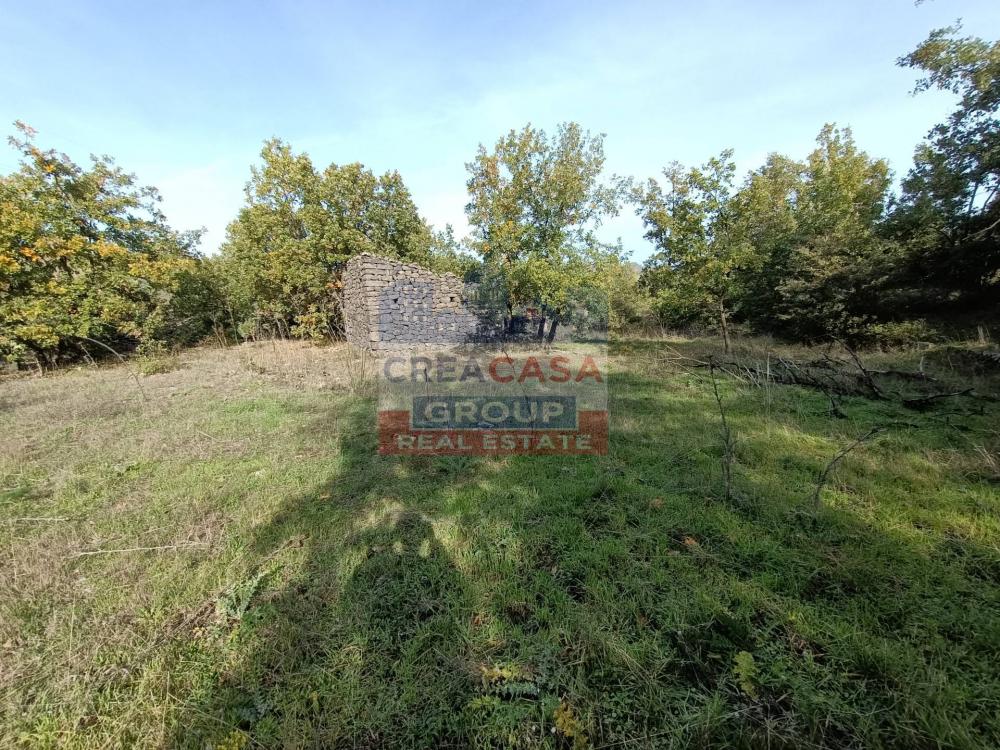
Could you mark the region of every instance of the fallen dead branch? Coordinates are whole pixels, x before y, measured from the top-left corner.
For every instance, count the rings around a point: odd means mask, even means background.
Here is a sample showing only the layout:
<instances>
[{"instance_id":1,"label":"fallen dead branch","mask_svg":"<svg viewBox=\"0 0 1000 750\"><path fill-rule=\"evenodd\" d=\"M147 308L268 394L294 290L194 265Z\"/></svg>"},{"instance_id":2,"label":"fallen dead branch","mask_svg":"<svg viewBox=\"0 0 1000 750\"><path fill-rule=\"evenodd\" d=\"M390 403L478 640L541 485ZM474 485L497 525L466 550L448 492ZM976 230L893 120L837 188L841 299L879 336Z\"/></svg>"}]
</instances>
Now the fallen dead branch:
<instances>
[{"instance_id":1,"label":"fallen dead branch","mask_svg":"<svg viewBox=\"0 0 1000 750\"><path fill-rule=\"evenodd\" d=\"M846 371L842 368L850 363L825 355L823 359L801 362L781 357L769 360L766 372L758 363L729 360L712 362L715 369L745 382L760 386L764 383L805 387L822 392L830 402L830 415L837 418L845 417L836 396L860 396L880 401L898 400L905 407L916 410L927 410L939 399L961 396L979 397L972 388L905 398L880 386L875 380L876 376L930 384L938 382L935 378L922 372L913 372L897 369L875 370L866 367L857 353L845 347L850 354L856 371ZM708 368L710 363L685 357L691 367Z\"/></svg>"},{"instance_id":2,"label":"fallen dead branch","mask_svg":"<svg viewBox=\"0 0 1000 750\"><path fill-rule=\"evenodd\" d=\"M152 551L162 551L187 549L207 546L208 542L189 542L184 544L152 546L143 546L127 548L111 549L104 549L80 552L70 556L73 558L98 555Z\"/></svg>"},{"instance_id":3,"label":"fallen dead branch","mask_svg":"<svg viewBox=\"0 0 1000 750\"><path fill-rule=\"evenodd\" d=\"M878 384L876 376L929 384L939 382L921 370L916 372L892 368L883 370L869 369L854 350L841 342L851 361L833 357L825 353L822 358L803 362L778 356L773 359L768 354L766 370L762 361L717 360L713 357L703 360L684 355L672 349L669 361L686 368L706 368L724 373L740 381L760 388L770 384L799 386L821 391L830 403L829 414L835 418L846 418L837 396L858 396L881 401L894 401L909 409L920 411L929 410L938 400L963 396L992 401L991 396L976 394L973 388L916 396L905 397ZM853 365L851 370L843 369Z\"/></svg>"},{"instance_id":4,"label":"fallen dead branch","mask_svg":"<svg viewBox=\"0 0 1000 750\"><path fill-rule=\"evenodd\" d=\"M846 395L862 395L864 390L857 385L861 376L854 373L837 372L845 381L839 381L829 372L823 372L821 376L812 374L807 366L779 357L774 360L774 366L768 373L753 365L733 361L715 362L715 368L744 381L749 374L755 382L758 379L781 385L796 385L820 390L827 394ZM707 363L693 360L693 367L708 368Z\"/></svg>"},{"instance_id":5,"label":"fallen dead branch","mask_svg":"<svg viewBox=\"0 0 1000 750\"><path fill-rule=\"evenodd\" d=\"M902 402L905 407L919 411L922 411L930 408L934 402L940 399L969 395L973 395L973 388L968 388L963 390L943 393L939 393L917 398L905 399Z\"/></svg>"},{"instance_id":6,"label":"fallen dead branch","mask_svg":"<svg viewBox=\"0 0 1000 750\"><path fill-rule=\"evenodd\" d=\"M850 356L860 372L863 381L870 391L873 398L881 400L886 398L879 387L875 382L872 373L865 368L857 354L845 343L838 342Z\"/></svg>"},{"instance_id":7,"label":"fallen dead branch","mask_svg":"<svg viewBox=\"0 0 1000 750\"><path fill-rule=\"evenodd\" d=\"M870 374L886 377L895 377L904 380L910 381L929 382L927 383L937 382L937 379L923 372L918 371L916 372L905 371L896 369L888 369L884 370L870 370Z\"/></svg>"},{"instance_id":8,"label":"fallen dead branch","mask_svg":"<svg viewBox=\"0 0 1000 750\"><path fill-rule=\"evenodd\" d=\"M69 517L19 517L21 518L0 519L1 520L7 523L28 522L63 522L73 520Z\"/></svg>"}]
</instances>

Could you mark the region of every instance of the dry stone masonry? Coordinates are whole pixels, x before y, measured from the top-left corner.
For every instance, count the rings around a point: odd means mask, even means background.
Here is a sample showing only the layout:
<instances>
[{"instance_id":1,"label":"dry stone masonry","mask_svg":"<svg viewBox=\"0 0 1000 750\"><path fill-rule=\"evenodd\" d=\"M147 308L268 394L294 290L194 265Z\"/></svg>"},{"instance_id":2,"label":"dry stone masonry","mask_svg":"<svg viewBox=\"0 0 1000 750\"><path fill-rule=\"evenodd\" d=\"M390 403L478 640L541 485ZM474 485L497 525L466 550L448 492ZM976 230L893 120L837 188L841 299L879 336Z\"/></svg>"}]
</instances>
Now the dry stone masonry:
<instances>
[{"instance_id":1,"label":"dry stone masonry","mask_svg":"<svg viewBox=\"0 0 1000 750\"><path fill-rule=\"evenodd\" d=\"M354 257L347 263L344 275L344 308L346 335L349 342L375 351L429 344L460 343L474 339L479 328L479 319L467 304L465 286L460 278L451 274L436 274L420 266L365 253Z\"/></svg>"}]
</instances>

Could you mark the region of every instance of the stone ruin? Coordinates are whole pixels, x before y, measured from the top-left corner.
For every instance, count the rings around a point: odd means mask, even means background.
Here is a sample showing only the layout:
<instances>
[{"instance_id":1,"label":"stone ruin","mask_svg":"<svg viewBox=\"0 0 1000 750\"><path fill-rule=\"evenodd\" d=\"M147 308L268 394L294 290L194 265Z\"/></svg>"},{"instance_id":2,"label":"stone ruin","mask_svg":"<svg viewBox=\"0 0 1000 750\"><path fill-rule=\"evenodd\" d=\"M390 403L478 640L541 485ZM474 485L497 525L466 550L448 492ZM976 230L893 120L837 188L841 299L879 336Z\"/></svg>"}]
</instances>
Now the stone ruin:
<instances>
[{"instance_id":1,"label":"stone ruin","mask_svg":"<svg viewBox=\"0 0 1000 750\"><path fill-rule=\"evenodd\" d=\"M468 303L466 287L462 280L452 274L436 274L418 265L364 253L349 259L343 277L343 302L346 336L348 341L357 346L375 351L397 348L408 348L424 344L459 344L475 339L480 331L480 320Z\"/></svg>"}]
</instances>

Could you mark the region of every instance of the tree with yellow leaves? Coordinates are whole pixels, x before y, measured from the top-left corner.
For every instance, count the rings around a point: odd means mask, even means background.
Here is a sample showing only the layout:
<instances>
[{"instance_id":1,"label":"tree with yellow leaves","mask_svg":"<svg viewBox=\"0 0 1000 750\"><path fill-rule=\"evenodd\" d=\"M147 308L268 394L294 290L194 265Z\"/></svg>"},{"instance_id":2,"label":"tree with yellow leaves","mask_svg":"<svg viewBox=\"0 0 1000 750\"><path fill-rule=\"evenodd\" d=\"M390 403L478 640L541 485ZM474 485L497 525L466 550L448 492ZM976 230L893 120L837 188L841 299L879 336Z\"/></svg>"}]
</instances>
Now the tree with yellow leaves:
<instances>
[{"instance_id":1,"label":"tree with yellow leaves","mask_svg":"<svg viewBox=\"0 0 1000 750\"><path fill-rule=\"evenodd\" d=\"M88 353L88 339L119 350L162 342L188 343L204 334L213 306L211 285L196 249L200 232L176 232L169 227L158 208L159 196L155 188L136 186L135 177L120 170L109 157L93 157L89 170L76 165L67 155L36 147L32 128L17 122L18 134L8 140L22 155L19 171L0 177L0 356L17 361L32 361L49 366Z\"/></svg>"}]
</instances>

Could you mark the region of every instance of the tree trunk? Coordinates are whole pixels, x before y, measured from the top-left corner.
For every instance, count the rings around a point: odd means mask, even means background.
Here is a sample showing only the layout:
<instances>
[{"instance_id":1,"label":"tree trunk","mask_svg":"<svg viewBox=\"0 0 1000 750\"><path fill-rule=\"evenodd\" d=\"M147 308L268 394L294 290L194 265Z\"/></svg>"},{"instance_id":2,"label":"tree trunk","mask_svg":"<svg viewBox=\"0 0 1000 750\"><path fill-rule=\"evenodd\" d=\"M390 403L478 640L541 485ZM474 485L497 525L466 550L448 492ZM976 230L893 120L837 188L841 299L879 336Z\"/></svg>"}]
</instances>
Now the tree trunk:
<instances>
[{"instance_id":1,"label":"tree trunk","mask_svg":"<svg viewBox=\"0 0 1000 750\"><path fill-rule=\"evenodd\" d=\"M730 351L730 340L727 314L723 300L720 299L719 304L720 327L723 339L724 351L727 355Z\"/></svg>"},{"instance_id":2,"label":"tree trunk","mask_svg":"<svg viewBox=\"0 0 1000 750\"><path fill-rule=\"evenodd\" d=\"M547 343L551 344L555 337L558 324L558 318L554 317L549 325L549 329L548 334L546 339Z\"/></svg>"},{"instance_id":3,"label":"tree trunk","mask_svg":"<svg viewBox=\"0 0 1000 750\"><path fill-rule=\"evenodd\" d=\"M539 324L536 335L536 339L539 341L543 340L543 335L544 337L546 319L544 315L540 319Z\"/></svg>"}]
</instances>

